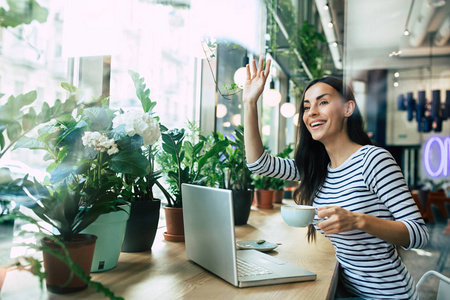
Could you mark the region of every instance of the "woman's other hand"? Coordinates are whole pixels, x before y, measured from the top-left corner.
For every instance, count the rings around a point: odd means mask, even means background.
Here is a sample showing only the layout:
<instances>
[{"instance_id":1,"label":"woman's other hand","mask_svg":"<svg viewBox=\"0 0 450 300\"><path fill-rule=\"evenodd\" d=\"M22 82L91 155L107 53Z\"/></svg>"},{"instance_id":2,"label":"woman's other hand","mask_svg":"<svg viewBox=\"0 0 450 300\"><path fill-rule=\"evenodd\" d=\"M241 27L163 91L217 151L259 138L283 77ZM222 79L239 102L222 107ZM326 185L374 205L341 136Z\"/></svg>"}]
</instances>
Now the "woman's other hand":
<instances>
[{"instance_id":1,"label":"woman's other hand","mask_svg":"<svg viewBox=\"0 0 450 300\"><path fill-rule=\"evenodd\" d=\"M255 60L252 60L252 74L250 71L250 67L248 64L246 67L247 73L247 77L243 89L243 102L249 102L256 103L263 92L267 77L270 71L271 59L267 60L264 69L264 60L263 56L260 56L259 61L258 67L257 68Z\"/></svg>"},{"instance_id":2,"label":"woman's other hand","mask_svg":"<svg viewBox=\"0 0 450 300\"><path fill-rule=\"evenodd\" d=\"M322 219L327 218L326 220L321 221L316 225L323 230L325 234L334 234L347 231L353 230L358 228L358 221L360 213L353 212L349 211L337 206L326 206L318 209L318 217Z\"/></svg>"}]
</instances>

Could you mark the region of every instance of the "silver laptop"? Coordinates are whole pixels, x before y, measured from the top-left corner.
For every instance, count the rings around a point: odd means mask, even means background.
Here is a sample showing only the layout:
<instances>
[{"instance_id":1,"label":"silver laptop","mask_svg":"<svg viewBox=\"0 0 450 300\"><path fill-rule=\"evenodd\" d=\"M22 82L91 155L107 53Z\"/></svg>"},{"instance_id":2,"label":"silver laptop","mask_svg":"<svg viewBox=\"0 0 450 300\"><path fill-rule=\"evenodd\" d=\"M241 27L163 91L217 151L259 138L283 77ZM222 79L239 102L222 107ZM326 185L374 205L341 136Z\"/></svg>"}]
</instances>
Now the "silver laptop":
<instances>
[{"instance_id":1,"label":"silver laptop","mask_svg":"<svg viewBox=\"0 0 450 300\"><path fill-rule=\"evenodd\" d=\"M185 234L185 244L187 258L237 287L246 287L315 280L316 274L256 250L236 250L232 196L232 190L205 187L187 184L182 184L183 213Z\"/></svg>"}]
</instances>

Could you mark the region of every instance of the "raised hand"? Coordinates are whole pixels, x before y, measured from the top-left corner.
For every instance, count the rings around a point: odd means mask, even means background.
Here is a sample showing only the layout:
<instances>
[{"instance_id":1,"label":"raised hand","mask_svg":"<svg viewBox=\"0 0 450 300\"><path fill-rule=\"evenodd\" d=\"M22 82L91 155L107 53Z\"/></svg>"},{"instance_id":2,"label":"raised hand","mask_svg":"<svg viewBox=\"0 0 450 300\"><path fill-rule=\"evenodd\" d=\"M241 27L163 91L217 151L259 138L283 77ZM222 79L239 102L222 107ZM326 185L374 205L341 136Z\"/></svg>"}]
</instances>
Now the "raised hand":
<instances>
[{"instance_id":1,"label":"raised hand","mask_svg":"<svg viewBox=\"0 0 450 300\"><path fill-rule=\"evenodd\" d=\"M266 65L264 70L263 68L264 64L264 60L263 56L260 56L258 68L257 69L255 60L252 60L252 74L250 71L250 66L248 65L246 66L247 72L247 77L243 89L243 102L252 102L256 103L263 91L266 81L268 75L270 70L271 60L267 60Z\"/></svg>"}]
</instances>

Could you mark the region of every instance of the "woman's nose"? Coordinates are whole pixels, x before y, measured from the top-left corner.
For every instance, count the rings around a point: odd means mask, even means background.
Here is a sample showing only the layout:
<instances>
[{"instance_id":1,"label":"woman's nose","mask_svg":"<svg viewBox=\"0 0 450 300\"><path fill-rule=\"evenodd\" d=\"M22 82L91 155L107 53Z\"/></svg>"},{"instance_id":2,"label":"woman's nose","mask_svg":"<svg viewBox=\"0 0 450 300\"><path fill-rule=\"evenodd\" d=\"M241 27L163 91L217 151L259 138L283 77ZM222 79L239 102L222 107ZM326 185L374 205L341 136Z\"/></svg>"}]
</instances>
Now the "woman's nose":
<instances>
[{"instance_id":1,"label":"woman's nose","mask_svg":"<svg viewBox=\"0 0 450 300\"><path fill-rule=\"evenodd\" d=\"M309 110L309 115L313 116L317 115L317 109L316 107L312 105Z\"/></svg>"}]
</instances>

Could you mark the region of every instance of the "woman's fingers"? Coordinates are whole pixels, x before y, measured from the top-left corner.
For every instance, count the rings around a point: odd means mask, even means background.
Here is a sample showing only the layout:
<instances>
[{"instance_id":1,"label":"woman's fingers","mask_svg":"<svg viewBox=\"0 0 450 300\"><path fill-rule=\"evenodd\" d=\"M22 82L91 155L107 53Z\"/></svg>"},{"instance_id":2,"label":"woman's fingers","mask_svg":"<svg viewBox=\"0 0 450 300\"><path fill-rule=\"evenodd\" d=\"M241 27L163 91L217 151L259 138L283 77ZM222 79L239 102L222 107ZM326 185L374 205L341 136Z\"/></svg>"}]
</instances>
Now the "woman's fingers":
<instances>
[{"instance_id":1,"label":"woman's fingers","mask_svg":"<svg viewBox=\"0 0 450 300\"><path fill-rule=\"evenodd\" d=\"M248 63L246 66L247 80L250 80L251 78L251 76L250 67Z\"/></svg>"},{"instance_id":2,"label":"woman's fingers","mask_svg":"<svg viewBox=\"0 0 450 300\"><path fill-rule=\"evenodd\" d=\"M264 77L267 77L270 71L271 61L270 59L266 61L266 65L264 73Z\"/></svg>"},{"instance_id":3,"label":"woman's fingers","mask_svg":"<svg viewBox=\"0 0 450 300\"><path fill-rule=\"evenodd\" d=\"M270 71L271 61L270 59L266 61L266 65L263 69L264 63L264 57L260 56L258 64L258 68L256 65L256 61L254 58L252 61L252 71L250 74L250 68L247 64L247 75L248 79L253 79L256 77L267 77Z\"/></svg>"},{"instance_id":4,"label":"woman's fingers","mask_svg":"<svg viewBox=\"0 0 450 300\"><path fill-rule=\"evenodd\" d=\"M253 58L252 62L252 66L253 68L252 72L253 70L252 76L252 80L257 74L257 69L255 60Z\"/></svg>"},{"instance_id":5,"label":"woman's fingers","mask_svg":"<svg viewBox=\"0 0 450 300\"><path fill-rule=\"evenodd\" d=\"M258 67L257 76L259 77L261 73L263 70L263 63L264 59L262 55L261 55L259 59L259 63Z\"/></svg>"}]
</instances>

